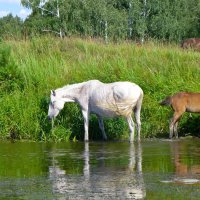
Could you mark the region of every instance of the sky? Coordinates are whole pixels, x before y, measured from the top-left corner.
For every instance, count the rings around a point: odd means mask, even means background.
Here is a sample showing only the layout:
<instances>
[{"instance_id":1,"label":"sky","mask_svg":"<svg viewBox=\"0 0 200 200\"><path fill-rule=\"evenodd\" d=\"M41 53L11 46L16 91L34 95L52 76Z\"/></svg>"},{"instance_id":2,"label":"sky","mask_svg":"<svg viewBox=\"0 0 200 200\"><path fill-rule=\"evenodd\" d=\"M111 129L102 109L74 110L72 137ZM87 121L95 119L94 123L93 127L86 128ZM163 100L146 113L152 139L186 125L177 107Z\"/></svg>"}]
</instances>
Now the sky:
<instances>
[{"instance_id":1,"label":"sky","mask_svg":"<svg viewBox=\"0 0 200 200\"><path fill-rule=\"evenodd\" d=\"M16 15L20 17L20 18L24 20L31 12L31 11L25 8L21 5L21 0L0 0L0 18L9 14L10 12L13 16L17 16Z\"/></svg>"}]
</instances>

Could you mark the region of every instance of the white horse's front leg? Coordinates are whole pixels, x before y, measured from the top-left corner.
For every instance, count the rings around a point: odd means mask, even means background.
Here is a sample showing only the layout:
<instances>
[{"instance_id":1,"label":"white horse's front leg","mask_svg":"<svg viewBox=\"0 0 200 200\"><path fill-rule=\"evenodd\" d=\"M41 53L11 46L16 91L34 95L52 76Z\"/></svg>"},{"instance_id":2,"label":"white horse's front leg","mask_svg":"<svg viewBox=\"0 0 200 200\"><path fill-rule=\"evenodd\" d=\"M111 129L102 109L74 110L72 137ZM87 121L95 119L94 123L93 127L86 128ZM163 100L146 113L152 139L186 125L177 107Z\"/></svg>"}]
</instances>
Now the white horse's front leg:
<instances>
[{"instance_id":1,"label":"white horse's front leg","mask_svg":"<svg viewBox=\"0 0 200 200\"><path fill-rule=\"evenodd\" d=\"M82 112L84 120L84 132L85 130L84 135L84 141L89 141L88 131L89 127L89 114L88 110L82 110Z\"/></svg>"},{"instance_id":2,"label":"white horse's front leg","mask_svg":"<svg viewBox=\"0 0 200 200\"><path fill-rule=\"evenodd\" d=\"M131 116L127 117L127 120L130 132L130 137L129 141L132 143L134 140L134 122Z\"/></svg>"},{"instance_id":3,"label":"white horse's front leg","mask_svg":"<svg viewBox=\"0 0 200 200\"><path fill-rule=\"evenodd\" d=\"M103 137L104 140L107 140L107 135L106 135L103 121L102 117L98 116L97 115L98 118L99 126L101 130Z\"/></svg>"}]
</instances>

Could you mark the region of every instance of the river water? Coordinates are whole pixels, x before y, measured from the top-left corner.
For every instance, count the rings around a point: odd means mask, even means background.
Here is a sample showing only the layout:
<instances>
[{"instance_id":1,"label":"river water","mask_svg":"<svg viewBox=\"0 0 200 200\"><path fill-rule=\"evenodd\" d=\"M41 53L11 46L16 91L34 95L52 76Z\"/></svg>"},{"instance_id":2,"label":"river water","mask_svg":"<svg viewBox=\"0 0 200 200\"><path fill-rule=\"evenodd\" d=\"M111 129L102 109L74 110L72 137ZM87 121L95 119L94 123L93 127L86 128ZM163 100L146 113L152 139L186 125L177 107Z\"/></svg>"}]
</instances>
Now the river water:
<instances>
[{"instance_id":1,"label":"river water","mask_svg":"<svg viewBox=\"0 0 200 200\"><path fill-rule=\"evenodd\" d=\"M97 200L108 199L169 199L200 199L200 139L189 139L187 140L150 140L139 143L130 144L127 142L93 142L85 143L81 142L71 143L44 143L22 142L0 142L0 199L7 200L13 199L20 200L38 200L51 200L56 199L60 200L71 199L93 199Z\"/></svg>"}]
</instances>

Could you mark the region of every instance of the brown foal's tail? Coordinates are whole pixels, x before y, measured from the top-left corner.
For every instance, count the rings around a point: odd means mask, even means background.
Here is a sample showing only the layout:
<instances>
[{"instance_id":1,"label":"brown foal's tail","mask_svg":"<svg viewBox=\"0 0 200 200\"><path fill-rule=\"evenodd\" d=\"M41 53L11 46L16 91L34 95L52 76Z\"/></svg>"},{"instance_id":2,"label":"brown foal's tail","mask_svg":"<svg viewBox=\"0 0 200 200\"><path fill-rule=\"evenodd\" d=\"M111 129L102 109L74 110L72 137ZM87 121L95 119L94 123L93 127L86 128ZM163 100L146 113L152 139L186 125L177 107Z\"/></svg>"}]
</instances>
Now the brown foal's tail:
<instances>
[{"instance_id":1,"label":"brown foal's tail","mask_svg":"<svg viewBox=\"0 0 200 200\"><path fill-rule=\"evenodd\" d=\"M171 96L167 96L164 100L160 102L160 105L165 106L170 106L171 104Z\"/></svg>"}]
</instances>

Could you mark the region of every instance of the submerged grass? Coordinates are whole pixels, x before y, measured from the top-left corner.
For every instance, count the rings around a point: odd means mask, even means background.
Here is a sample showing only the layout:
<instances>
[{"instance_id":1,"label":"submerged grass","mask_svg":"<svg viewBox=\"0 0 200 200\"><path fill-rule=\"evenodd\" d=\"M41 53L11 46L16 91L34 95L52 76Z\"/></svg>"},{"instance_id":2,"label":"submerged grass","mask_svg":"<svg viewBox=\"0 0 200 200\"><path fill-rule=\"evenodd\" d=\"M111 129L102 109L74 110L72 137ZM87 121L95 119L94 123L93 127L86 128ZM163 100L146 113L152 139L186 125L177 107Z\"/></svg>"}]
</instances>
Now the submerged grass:
<instances>
[{"instance_id":1,"label":"submerged grass","mask_svg":"<svg viewBox=\"0 0 200 200\"><path fill-rule=\"evenodd\" d=\"M106 45L97 41L68 38L61 40L51 37L35 38L29 41L7 41L0 45L10 46L12 50L7 65L16 66L11 70L11 74L17 69L20 73L20 78L17 79L17 86L9 90L1 87L1 92L0 101L1 105L0 126L0 138L12 137L19 138L37 140L53 140L57 141L75 138L83 139L83 122L79 107L74 104L66 104L65 108L56 120L53 129L47 119L47 113L49 100L50 90L69 84L85 81L91 79L98 79L104 82L123 81L131 81L136 83L141 86L145 94L143 103L142 114L142 137L149 137L168 136L168 127L169 119L172 113L169 108L161 107L158 104L165 96L170 95L178 91L187 91L200 92L200 53L191 51L184 51L175 45L150 42L142 46L138 46L132 43L110 44ZM105 120L105 128L110 139L128 139L128 128L123 118ZM199 134L200 129L194 129L195 125L191 122L189 115L185 114L180 126L183 133L190 127L189 132ZM90 122L90 139L99 139L101 136L96 118L92 116ZM198 115L193 115L194 119L198 118ZM189 119L191 124L187 123Z\"/></svg>"}]
</instances>

